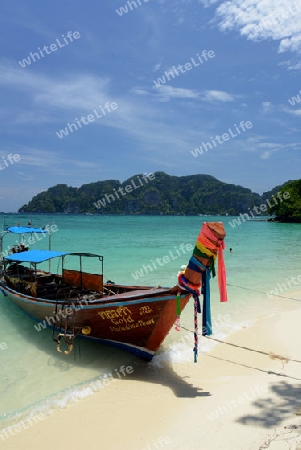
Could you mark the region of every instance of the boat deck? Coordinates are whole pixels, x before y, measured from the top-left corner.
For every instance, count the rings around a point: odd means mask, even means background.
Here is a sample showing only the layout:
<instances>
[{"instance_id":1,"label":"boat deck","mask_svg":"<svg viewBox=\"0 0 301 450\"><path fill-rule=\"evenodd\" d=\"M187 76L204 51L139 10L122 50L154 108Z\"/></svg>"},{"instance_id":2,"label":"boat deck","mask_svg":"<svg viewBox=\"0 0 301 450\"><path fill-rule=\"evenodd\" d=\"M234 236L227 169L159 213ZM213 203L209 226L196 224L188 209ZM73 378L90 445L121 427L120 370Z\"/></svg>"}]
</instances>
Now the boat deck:
<instances>
[{"instance_id":1,"label":"boat deck","mask_svg":"<svg viewBox=\"0 0 301 450\"><path fill-rule=\"evenodd\" d=\"M99 299L99 301L118 301L131 298L148 297L156 296L159 294L165 294L171 291L171 288L165 287L167 288L162 288L157 288L139 289L133 290L131 289L126 292L116 294L103 297L103 298ZM124 289L127 286L119 286Z\"/></svg>"}]
</instances>

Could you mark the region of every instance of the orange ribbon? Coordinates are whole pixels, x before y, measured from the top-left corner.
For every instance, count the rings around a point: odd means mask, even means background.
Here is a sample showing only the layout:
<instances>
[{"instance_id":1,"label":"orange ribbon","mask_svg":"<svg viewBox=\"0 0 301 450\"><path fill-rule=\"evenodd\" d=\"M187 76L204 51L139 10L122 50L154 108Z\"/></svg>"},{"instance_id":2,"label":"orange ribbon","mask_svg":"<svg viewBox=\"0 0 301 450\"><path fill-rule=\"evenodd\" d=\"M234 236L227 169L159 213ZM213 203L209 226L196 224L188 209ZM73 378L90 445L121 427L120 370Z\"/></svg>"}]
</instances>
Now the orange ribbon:
<instances>
[{"instance_id":1,"label":"orange ribbon","mask_svg":"<svg viewBox=\"0 0 301 450\"><path fill-rule=\"evenodd\" d=\"M225 248L225 244L223 239L218 239L205 222L204 222L200 233L197 240L208 248L212 251L218 251L218 281L220 296L220 302L227 302L226 275L226 271L225 267L223 251Z\"/></svg>"}]
</instances>

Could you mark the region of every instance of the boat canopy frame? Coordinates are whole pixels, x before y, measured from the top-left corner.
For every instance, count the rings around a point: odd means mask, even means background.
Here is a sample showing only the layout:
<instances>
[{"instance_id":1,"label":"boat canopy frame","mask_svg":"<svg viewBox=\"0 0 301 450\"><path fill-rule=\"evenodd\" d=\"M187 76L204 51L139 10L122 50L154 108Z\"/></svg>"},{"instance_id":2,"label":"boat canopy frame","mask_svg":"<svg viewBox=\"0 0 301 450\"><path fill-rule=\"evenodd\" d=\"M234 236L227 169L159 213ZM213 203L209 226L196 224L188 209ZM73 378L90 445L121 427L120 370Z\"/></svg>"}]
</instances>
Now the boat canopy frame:
<instances>
[{"instance_id":1,"label":"boat canopy frame","mask_svg":"<svg viewBox=\"0 0 301 450\"><path fill-rule=\"evenodd\" d=\"M39 228L34 227L30 226L26 226L28 227L17 225L19 226L9 226L5 225L0 233L0 276L2 276L3 272L4 261L3 248L3 243L4 237L11 233L13 234L22 235L27 234L31 234L31 237L33 233L39 234L45 234L49 236L48 248L51 250L51 232L47 227ZM50 269L50 262L49 264L49 271Z\"/></svg>"},{"instance_id":2,"label":"boat canopy frame","mask_svg":"<svg viewBox=\"0 0 301 450\"><path fill-rule=\"evenodd\" d=\"M82 258L85 257L89 258L91 257L98 258L101 265L101 270L100 274L103 278L103 265L104 257L98 254L83 252L60 252L51 250L51 231L47 228L41 228L17 226L4 226L3 230L0 234L0 276L2 276L6 269L8 263L14 263L18 264L26 262L33 265L33 269L36 274L37 270L37 264L47 261L49 261L49 272L51 272L51 260L55 258L62 258L62 274L64 269L64 260L65 256L79 256L80 264L79 262L80 267L81 281L82 283ZM4 257L3 254L3 238L10 233L23 235L27 233L34 234L32 233L49 234L49 250L29 250L22 252L12 254Z\"/></svg>"},{"instance_id":3,"label":"boat canopy frame","mask_svg":"<svg viewBox=\"0 0 301 450\"><path fill-rule=\"evenodd\" d=\"M101 264L101 274L103 274L103 263L104 257L101 255L91 253L83 252L63 252L47 250L27 250L29 251L12 254L4 257L4 265L15 263L19 264L22 263L27 263L32 264L36 269L36 265L55 258L62 258L62 271L64 267L64 260L66 256L78 256L80 261L80 270L82 273L82 258L85 257L89 258L90 257L98 258Z\"/></svg>"},{"instance_id":4,"label":"boat canopy frame","mask_svg":"<svg viewBox=\"0 0 301 450\"><path fill-rule=\"evenodd\" d=\"M37 287L37 282L38 278L51 275L58 276L61 278L63 284L73 286L75 286L81 290L103 291L103 263L104 257L98 254L78 252L62 252L42 250L30 250L28 251L10 255L4 257L4 266L3 275L11 277L13 275L9 272L15 264L17 266L12 270L16 271L17 278L21 277L24 269L22 263L29 264L32 272L33 279ZM37 267L39 264L54 258L59 258L61 261L61 274L49 272L49 273L42 271L42 274ZM83 271L83 258L97 258L100 264L100 270L95 273L87 272ZM79 257L79 269L68 269L64 267L64 262L66 256L74 256Z\"/></svg>"}]
</instances>

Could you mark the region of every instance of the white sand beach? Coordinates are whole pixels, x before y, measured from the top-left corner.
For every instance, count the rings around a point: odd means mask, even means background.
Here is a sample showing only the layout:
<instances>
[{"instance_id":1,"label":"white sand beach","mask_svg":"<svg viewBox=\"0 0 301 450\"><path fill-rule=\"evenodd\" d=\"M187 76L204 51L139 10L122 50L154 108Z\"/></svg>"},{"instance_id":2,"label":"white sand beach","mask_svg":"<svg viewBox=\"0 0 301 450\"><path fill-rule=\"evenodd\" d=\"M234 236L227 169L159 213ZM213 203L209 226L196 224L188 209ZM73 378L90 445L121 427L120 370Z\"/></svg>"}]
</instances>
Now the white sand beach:
<instances>
[{"instance_id":1,"label":"white sand beach","mask_svg":"<svg viewBox=\"0 0 301 450\"><path fill-rule=\"evenodd\" d=\"M268 317L261 317L254 325L231 334L225 343L219 343L209 352L200 354L197 364L192 361L185 364L167 364L158 369L139 362L131 374L110 383L100 391L89 397L78 401L59 411L55 411L31 426L0 441L1 447L6 450L51 450L55 448L61 450L68 448L98 450L202 450L257 450L268 449L272 450L301 449L301 303L285 300L274 300L283 302L283 313L277 315L271 311ZM301 292L294 292L294 298L301 298ZM200 349L204 340L209 338L201 337Z\"/></svg>"}]
</instances>

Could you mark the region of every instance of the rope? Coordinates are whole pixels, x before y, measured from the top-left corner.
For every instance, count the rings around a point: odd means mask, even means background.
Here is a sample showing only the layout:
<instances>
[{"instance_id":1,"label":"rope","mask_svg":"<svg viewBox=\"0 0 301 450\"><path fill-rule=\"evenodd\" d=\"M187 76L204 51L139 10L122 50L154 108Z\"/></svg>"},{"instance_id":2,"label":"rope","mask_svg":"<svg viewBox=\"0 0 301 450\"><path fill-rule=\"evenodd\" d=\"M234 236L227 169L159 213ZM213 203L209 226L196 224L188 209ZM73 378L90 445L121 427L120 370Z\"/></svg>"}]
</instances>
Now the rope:
<instances>
[{"instance_id":1,"label":"rope","mask_svg":"<svg viewBox=\"0 0 301 450\"><path fill-rule=\"evenodd\" d=\"M255 292L266 295L266 292L261 292L263 291L256 290L252 288L243 287L235 285L228 283L227 282L227 286L235 287L238 288ZM297 299L280 295L274 294L273 295L274 297L278 297L286 299L288 299L301 302L301 299Z\"/></svg>"},{"instance_id":2,"label":"rope","mask_svg":"<svg viewBox=\"0 0 301 450\"><path fill-rule=\"evenodd\" d=\"M274 359L279 359L286 362L291 361L301 363L301 361L289 359L280 355L273 354L272 352L269 353L230 343L211 337L212 332L210 306L210 289L209 292L209 301L206 302L206 297L208 300L208 291L206 296L207 285L209 287L210 270L207 269L203 274L202 281L203 307L203 321L202 334L198 334L197 314L199 306L199 299L196 291L194 291L190 288L186 287L187 290L191 292L194 298L194 331L190 330L184 326L180 326L180 328L194 334L194 353L195 357L194 362L197 362L198 348L198 337L202 336L214 341L231 346L249 351L256 352ZM227 283L227 286L236 287L242 289L265 294L265 293L256 290ZM297 301L301 301L301 299L292 298L279 295L274 296ZM192 257L189 263L194 263L197 261L201 266L205 267L199 261ZM183 282L183 277L179 277L179 281Z\"/></svg>"},{"instance_id":3,"label":"rope","mask_svg":"<svg viewBox=\"0 0 301 450\"><path fill-rule=\"evenodd\" d=\"M191 293L194 299L194 350L193 348L194 354L194 362L197 362L198 348L198 325L197 314L202 311L201 310L199 298L200 292L199 288L202 286L198 285L193 285L187 281L183 273L181 271L178 275L178 286L183 289L183 288L187 290L187 291Z\"/></svg>"},{"instance_id":4,"label":"rope","mask_svg":"<svg viewBox=\"0 0 301 450\"><path fill-rule=\"evenodd\" d=\"M179 290L176 297L176 312L177 316L175 324L175 330L180 332L181 325L180 324L181 306L181 291Z\"/></svg>"},{"instance_id":5,"label":"rope","mask_svg":"<svg viewBox=\"0 0 301 450\"><path fill-rule=\"evenodd\" d=\"M211 335L212 333L211 315L210 302L210 270L204 265L196 258L192 256L189 262L188 267L194 268L194 270L198 272L202 272L202 285L192 285L192 283L189 283L185 277L183 272L180 272L178 276L178 286L185 289L193 295L194 301L194 362L197 362L198 350L198 321L197 314L201 313L201 309L199 297L200 295L200 287L202 288L201 292L203 296L203 318L202 322L203 324L202 331L203 335Z\"/></svg>"},{"instance_id":6,"label":"rope","mask_svg":"<svg viewBox=\"0 0 301 450\"><path fill-rule=\"evenodd\" d=\"M273 359L279 359L283 361L290 361L294 362L301 363L301 361L300 360L290 359L286 357L269 352L269 353L259 350L239 345L232 343L227 342L214 338L207 336L202 336L206 338L217 342L223 344L238 348L252 352L255 352L269 357ZM187 328L182 326L181 328L191 333L193 333L193 331L188 329Z\"/></svg>"},{"instance_id":7,"label":"rope","mask_svg":"<svg viewBox=\"0 0 301 450\"><path fill-rule=\"evenodd\" d=\"M235 344L226 342L209 336L212 327L205 325L205 330L209 328L209 333L204 333L204 325L203 327L203 331L202 335L198 333L198 329L195 323L194 331L190 330L182 325L180 328L194 334L195 348L194 346L195 359L197 355L198 343L198 336L202 336L208 339L227 345L249 351L258 353L269 357L273 359L279 359L282 361L289 361L288 358L278 355L272 353L268 353L260 350L252 349L248 347L242 346ZM243 287L227 283L227 286L229 286L260 293L265 294L264 292L256 290L252 288ZM273 296L283 298L301 302L301 299L297 299L289 297L278 295ZM195 319L196 303L195 299L194 308L194 321ZM289 360L294 362L301 363L299 360L289 359ZM204 322L204 316L206 317L203 309L203 324ZM204 288L203 284L202 291L203 296L204 294L203 290Z\"/></svg>"},{"instance_id":8,"label":"rope","mask_svg":"<svg viewBox=\"0 0 301 450\"><path fill-rule=\"evenodd\" d=\"M198 350L198 322L197 318L198 310L199 299L196 293L193 295L194 299L194 351L194 360L195 364L197 362Z\"/></svg>"},{"instance_id":9,"label":"rope","mask_svg":"<svg viewBox=\"0 0 301 450\"><path fill-rule=\"evenodd\" d=\"M275 354L271 352L268 353L260 350L252 349L248 347L242 346L236 344L230 343L214 338L206 336L204 337L206 337L217 342L245 350L252 352L255 352L263 355L268 356L273 359L279 359L285 361L291 361L299 363L301 363L301 361L300 360L296 360L290 359L286 357L279 355Z\"/></svg>"}]
</instances>

